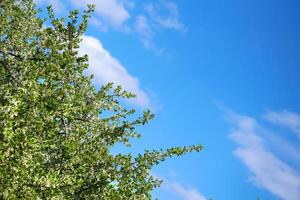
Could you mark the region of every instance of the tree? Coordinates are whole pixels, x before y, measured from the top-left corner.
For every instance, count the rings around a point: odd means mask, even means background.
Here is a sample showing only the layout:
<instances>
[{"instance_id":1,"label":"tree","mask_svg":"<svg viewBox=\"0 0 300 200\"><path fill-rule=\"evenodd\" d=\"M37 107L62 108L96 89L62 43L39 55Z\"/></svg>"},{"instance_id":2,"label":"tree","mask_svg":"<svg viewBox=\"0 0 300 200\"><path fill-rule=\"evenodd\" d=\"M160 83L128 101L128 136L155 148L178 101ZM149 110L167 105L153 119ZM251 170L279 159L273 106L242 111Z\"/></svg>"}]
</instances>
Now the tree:
<instances>
[{"instance_id":1,"label":"tree","mask_svg":"<svg viewBox=\"0 0 300 200\"><path fill-rule=\"evenodd\" d=\"M140 137L135 128L146 123L154 117L149 111L145 111L142 116L132 120L135 111L121 105L120 100L135 97L130 93L125 91L119 86L114 88L112 83L103 86L99 91L91 84L92 77L84 76L83 72L88 66L88 56L79 56L78 50L81 39L87 27L87 21L95 7L90 4L79 21L78 10L71 11L68 19L62 18L56 18L52 9L48 7L50 27L44 25L46 20L36 16L40 11L36 9L32 0L0 0L0 199L136 199L151 199L151 191L160 185L161 181L150 175L151 168L168 157L179 156L189 152L202 150L202 146L176 147L158 151L151 151L147 150L136 156L129 154L111 154L110 149L120 142L130 147L130 138Z\"/></svg>"}]
</instances>

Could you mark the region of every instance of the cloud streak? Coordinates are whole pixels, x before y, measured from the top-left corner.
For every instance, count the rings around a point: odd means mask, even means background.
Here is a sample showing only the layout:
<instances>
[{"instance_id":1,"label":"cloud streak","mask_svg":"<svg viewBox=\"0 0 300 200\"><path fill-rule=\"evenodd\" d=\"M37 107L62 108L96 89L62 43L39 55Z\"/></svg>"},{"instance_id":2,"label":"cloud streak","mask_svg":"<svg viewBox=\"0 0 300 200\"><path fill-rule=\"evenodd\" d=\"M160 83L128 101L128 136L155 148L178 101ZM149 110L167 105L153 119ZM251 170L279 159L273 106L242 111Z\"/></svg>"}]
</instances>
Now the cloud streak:
<instances>
[{"instance_id":1,"label":"cloud streak","mask_svg":"<svg viewBox=\"0 0 300 200\"><path fill-rule=\"evenodd\" d=\"M229 121L234 125L230 135L231 139L236 142L237 146L234 153L244 164L252 174L250 180L252 181L258 186L266 189L278 197L284 200L296 200L300 199L300 176L299 172L282 160L280 159L266 147L266 141L261 137L264 127L261 127L255 119L247 116L241 115L231 112L228 117Z\"/></svg>"},{"instance_id":2,"label":"cloud streak","mask_svg":"<svg viewBox=\"0 0 300 200\"><path fill-rule=\"evenodd\" d=\"M207 200L207 198L203 195L194 187L184 185L181 183L177 181L171 181L167 179L161 177L157 175L152 173L152 176L157 179L162 180L163 180L162 187L162 189L166 190L173 193L174 194L178 197L183 200ZM172 171L173 175L176 172Z\"/></svg>"},{"instance_id":3,"label":"cloud streak","mask_svg":"<svg viewBox=\"0 0 300 200\"><path fill-rule=\"evenodd\" d=\"M175 183L170 184L170 189L180 197L181 197L182 200L207 200L198 190L192 187L186 187L181 184L177 182Z\"/></svg>"},{"instance_id":4,"label":"cloud streak","mask_svg":"<svg viewBox=\"0 0 300 200\"><path fill-rule=\"evenodd\" d=\"M276 125L278 125L287 128L298 135L298 136L300 140L300 115L297 114L292 112L289 112L285 110L281 111L276 111L278 112L271 111L267 112L264 116L268 121Z\"/></svg>"}]
</instances>

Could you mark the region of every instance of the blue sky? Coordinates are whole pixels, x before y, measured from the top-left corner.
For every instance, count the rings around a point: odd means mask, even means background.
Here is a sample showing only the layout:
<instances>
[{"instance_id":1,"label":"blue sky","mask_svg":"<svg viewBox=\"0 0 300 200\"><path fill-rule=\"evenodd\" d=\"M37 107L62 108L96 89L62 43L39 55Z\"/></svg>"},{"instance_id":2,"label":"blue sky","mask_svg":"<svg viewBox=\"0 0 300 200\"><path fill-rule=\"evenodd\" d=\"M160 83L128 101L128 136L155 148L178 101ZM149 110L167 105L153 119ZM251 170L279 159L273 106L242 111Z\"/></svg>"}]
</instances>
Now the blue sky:
<instances>
[{"instance_id":1,"label":"blue sky","mask_svg":"<svg viewBox=\"0 0 300 200\"><path fill-rule=\"evenodd\" d=\"M192 154L179 158L173 158L153 169L153 174L166 180L162 187L153 193L157 198L169 200L208 200L211 196L216 200L253 200L259 197L263 200L281 199L286 200L300 200L300 108L300 22L300 2L296 0L260 0L244 1L230 0L226 1L216 0L205 1L193 0L188 1L170 0L88 0L76 1L36 0L38 6L43 7L50 2L58 14L66 16L68 10L75 8L83 9L86 3L94 3L97 7L81 46L81 53L87 53L90 57L90 65L89 72L95 74L94 84L99 85L112 81L137 94L137 99L129 103L140 110L151 107L157 117L149 124L140 130L143 135L142 139L134 141L133 151L137 152L145 148L157 148L200 143L205 146L205 150L198 154Z\"/></svg>"}]
</instances>

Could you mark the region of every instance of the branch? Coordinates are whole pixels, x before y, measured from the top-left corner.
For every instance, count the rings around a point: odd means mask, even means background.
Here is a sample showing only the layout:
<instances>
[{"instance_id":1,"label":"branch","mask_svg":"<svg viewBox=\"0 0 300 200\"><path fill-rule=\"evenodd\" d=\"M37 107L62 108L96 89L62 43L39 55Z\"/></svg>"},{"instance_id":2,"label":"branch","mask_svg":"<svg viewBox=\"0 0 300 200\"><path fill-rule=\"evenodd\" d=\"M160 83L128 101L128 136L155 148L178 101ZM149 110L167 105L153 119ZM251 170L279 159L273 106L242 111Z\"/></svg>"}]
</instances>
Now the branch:
<instances>
[{"instance_id":1,"label":"branch","mask_svg":"<svg viewBox=\"0 0 300 200\"><path fill-rule=\"evenodd\" d=\"M43 61L46 59L34 58L35 57L25 59L25 58L19 55L15 54L11 52L7 52L8 55L12 56L21 61L27 60L38 61ZM6 54L4 52L0 50L0 54L1 52L4 56Z\"/></svg>"},{"instance_id":2,"label":"branch","mask_svg":"<svg viewBox=\"0 0 300 200\"><path fill-rule=\"evenodd\" d=\"M106 182L102 180L100 181L95 182L97 183L87 185L85 186L81 189L76 192L75 191L75 196L76 196L86 191L98 186L98 185L103 184Z\"/></svg>"},{"instance_id":3,"label":"branch","mask_svg":"<svg viewBox=\"0 0 300 200\"><path fill-rule=\"evenodd\" d=\"M64 154L64 148L62 148L60 163L59 170L59 174L62 175L63 169ZM68 128L66 123L64 119L61 119L61 121L64 127L64 136L65 138L68 133Z\"/></svg>"}]
</instances>

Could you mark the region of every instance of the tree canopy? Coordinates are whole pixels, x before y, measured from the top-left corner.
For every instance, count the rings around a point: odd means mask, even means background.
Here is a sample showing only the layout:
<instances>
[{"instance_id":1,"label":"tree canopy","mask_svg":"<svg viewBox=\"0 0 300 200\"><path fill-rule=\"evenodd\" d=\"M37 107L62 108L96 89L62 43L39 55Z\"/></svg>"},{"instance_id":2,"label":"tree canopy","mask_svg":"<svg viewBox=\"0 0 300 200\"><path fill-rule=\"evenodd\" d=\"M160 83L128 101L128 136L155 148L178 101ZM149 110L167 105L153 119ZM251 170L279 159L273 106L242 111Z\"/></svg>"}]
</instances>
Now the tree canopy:
<instances>
[{"instance_id":1,"label":"tree canopy","mask_svg":"<svg viewBox=\"0 0 300 200\"><path fill-rule=\"evenodd\" d=\"M130 138L141 137L135 127L145 124L154 117L150 111L145 111L141 117L135 118L135 110L122 106L121 99L134 98L133 94L123 90L120 86L114 87L112 83L104 85L98 91L91 83L92 76L83 75L84 70L88 68L88 55L80 56L78 50L82 36L87 28L88 19L93 11L95 6L89 5L81 17L77 10L73 10L67 18L56 18L52 8L48 7L48 20L37 16L40 11L36 9L32 0L0 0L0 199L151 199L151 191L160 185L161 181L154 177L150 173L151 168L168 157L179 156L189 152L202 150L202 146L176 147L164 150L145 151L135 156L123 153L111 154L111 148L115 145L121 143L130 146ZM47 20L51 25L44 25Z\"/></svg>"}]
</instances>

